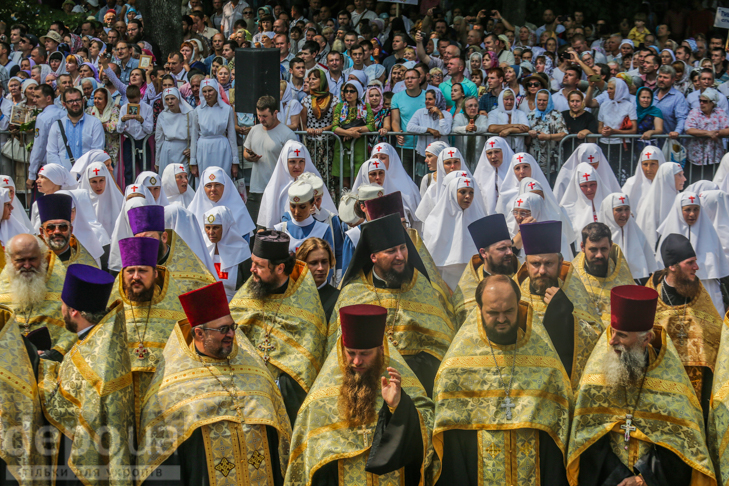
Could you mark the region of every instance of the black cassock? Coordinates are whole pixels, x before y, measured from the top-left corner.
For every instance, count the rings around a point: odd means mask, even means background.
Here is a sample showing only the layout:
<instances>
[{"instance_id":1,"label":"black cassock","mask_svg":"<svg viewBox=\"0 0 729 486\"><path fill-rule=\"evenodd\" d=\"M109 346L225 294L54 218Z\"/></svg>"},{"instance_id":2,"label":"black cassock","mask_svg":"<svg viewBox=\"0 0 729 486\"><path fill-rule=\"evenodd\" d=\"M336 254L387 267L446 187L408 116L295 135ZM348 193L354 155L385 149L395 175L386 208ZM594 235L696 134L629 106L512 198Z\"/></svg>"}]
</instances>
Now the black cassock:
<instances>
[{"instance_id":1,"label":"black cassock","mask_svg":"<svg viewBox=\"0 0 729 486\"><path fill-rule=\"evenodd\" d=\"M321 303L325 312L326 318L326 322L329 322L330 319L339 296L340 290L326 282L322 287L318 289L318 293L320 298Z\"/></svg>"},{"instance_id":2,"label":"black cassock","mask_svg":"<svg viewBox=\"0 0 729 486\"><path fill-rule=\"evenodd\" d=\"M415 486L419 484L423 453L423 447L419 416L413 401L403 389L400 402L394 413L390 412L387 404L383 403L378 415L378 419L371 448L365 469L369 473L380 475L395 471L404 467L404 486ZM316 471L313 477L312 486L338 486L338 461L332 461Z\"/></svg>"}]
</instances>

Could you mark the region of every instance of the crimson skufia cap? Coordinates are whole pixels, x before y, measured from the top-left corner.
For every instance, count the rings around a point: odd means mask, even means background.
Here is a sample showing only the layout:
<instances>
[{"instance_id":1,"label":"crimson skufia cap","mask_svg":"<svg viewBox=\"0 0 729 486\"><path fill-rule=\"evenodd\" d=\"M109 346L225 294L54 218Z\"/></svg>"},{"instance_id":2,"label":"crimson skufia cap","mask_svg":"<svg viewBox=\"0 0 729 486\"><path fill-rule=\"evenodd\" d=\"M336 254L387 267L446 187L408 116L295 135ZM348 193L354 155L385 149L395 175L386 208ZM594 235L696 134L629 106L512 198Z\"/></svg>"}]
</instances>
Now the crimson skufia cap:
<instances>
[{"instance_id":1,"label":"crimson skufia cap","mask_svg":"<svg viewBox=\"0 0 729 486\"><path fill-rule=\"evenodd\" d=\"M229 306L226 293L222 281L219 281L183 294L178 297L191 327L193 327L210 322L230 314Z\"/></svg>"},{"instance_id":2,"label":"crimson skufia cap","mask_svg":"<svg viewBox=\"0 0 729 486\"><path fill-rule=\"evenodd\" d=\"M614 287L611 291L611 327L616 330L627 332L644 332L652 330L656 313L658 294L655 290L647 287L635 285L625 285Z\"/></svg>"},{"instance_id":3,"label":"crimson skufia cap","mask_svg":"<svg viewBox=\"0 0 729 486\"><path fill-rule=\"evenodd\" d=\"M111 275L106 272L91 266L82 264L71 264L67 269L61 296L61 300L69 307L81 312L97 313L105 311L115 280Z\"/></svg>"},{"instance_id":4,"label":"crimson skufia cap","mask_svg":"<svg viewBox=\"0 0 729 486\"><path fill-rule=\"evenodd\" d=\"M399 213L401 218L406 218L402 200L401 192L397 191L390 194L375 198L364 202L371 221L391 214L395 214Z\"/></svg>"},{"instance_id":5,"label":"crimson skufia cap","mask_svg":"<svg viewBox=\"0 0 729 486\"><path fill-rule=\"evenodd\" d=\"M372 349L383 345L384 334L387 318L387 309L377 305L359 304L350 306L342 307L339 311L343 345L348 348L361 350L366 349Z\"/></svg>"},{"instance_id":6,"label":"crimson skufia cap","mask_svg":"<svg viewBox=\"0 0 729 486\"><path fill-rule=\"evenodd\" d=\"M684 235L678 234L668 234L661 245L661 256L665 268L678 264L688 259L696 257L696 254L690 241Z\"/></svg>"},{"instance_id":7,"label":"crimson skufia cap","mask_svg":"<svg viewBox=\"0 0 729 486\"><path fill-rule=\"evenodd\" d=\"M544 222L529 223L519 225L525 255L532 255L561 253L562 221L546 221Z\"/></svg>"},{"instance_id":8,"label":"crimson skufia cap","mask_svg":"<svg viewBox=\"0 0 729 486\"><path fill-rule=\"evenodd\" d=\"M288 234L282 231L270 230L256 233L252 254L259 258L275 261L285 260L289 255L289 248L290 238Z\"/></svg>"}]
</instances>

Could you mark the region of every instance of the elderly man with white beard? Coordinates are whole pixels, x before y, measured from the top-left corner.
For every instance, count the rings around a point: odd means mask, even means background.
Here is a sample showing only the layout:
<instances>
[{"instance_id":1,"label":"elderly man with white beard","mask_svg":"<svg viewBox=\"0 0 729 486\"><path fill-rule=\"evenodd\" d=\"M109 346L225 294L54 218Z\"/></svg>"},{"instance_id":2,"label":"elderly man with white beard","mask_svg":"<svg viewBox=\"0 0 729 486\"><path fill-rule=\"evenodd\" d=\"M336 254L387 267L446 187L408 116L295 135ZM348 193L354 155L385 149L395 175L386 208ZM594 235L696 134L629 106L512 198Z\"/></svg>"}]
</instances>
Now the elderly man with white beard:
<instances>
[{"instance_id":1,"label":"elderly man with white beard","mask_svg":"<svg viewBox=\"0 0 729 486\"><path fill-rule=\"evenodd\" d=\"M61 309L61 302L58 297L63 287L67 269L38 237L28 234L20 234L10 239L6 247L6 265L0 276L0 303L10 307L14 313L22 334L26 336L35 331L39 334L50 334L50 346L39 350L44 358L60 361L77 339L76 335L66 330ZM48 339L41 339L34 342L40 343ZM40 328L47 328L47 333Z\"/></svg>"},{"instance_id":2,"label":"elderly man with white beard","mask_svg":"<svg viewBox=\"0 0 729 486\"><path fill-rule=\"evenodd\" d=\"M620 486L716 484L714 469L707 448L701 407L671 339L663 329L653 326L658 294L655 290L635 285L614 287L611 292L611 324L602 335L589 358L580 382L568 448L567 473L571 486Z\"/></svg>"}]
</instances>

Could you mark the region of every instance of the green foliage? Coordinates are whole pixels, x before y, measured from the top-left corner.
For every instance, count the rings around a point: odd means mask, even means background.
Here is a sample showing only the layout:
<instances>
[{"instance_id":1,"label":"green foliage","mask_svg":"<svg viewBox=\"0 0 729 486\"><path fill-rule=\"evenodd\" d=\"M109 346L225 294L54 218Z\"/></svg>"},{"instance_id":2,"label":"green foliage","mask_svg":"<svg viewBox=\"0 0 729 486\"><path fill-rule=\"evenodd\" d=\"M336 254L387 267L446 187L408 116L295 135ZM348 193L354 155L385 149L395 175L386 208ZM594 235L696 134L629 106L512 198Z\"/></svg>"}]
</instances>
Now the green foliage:
<instances>
[{"instance_id":1,"label":"green foliage","mask_svg":"<svg viewBox=\"0 0 729 486\"><path fill-rule=\"evenodd\" d=\"M2 0L0 3L0 20L6 22L8 35L10 26L18 22L23 22L29 25L31 33L39 37L47 33L51 23L58 20L63 22L72 32L78 28L88 15L84 13L68 14L61 10L51 8L47 5L38 4L32 0L27 1L19 0Z\"/></svg>"}]
</instances>

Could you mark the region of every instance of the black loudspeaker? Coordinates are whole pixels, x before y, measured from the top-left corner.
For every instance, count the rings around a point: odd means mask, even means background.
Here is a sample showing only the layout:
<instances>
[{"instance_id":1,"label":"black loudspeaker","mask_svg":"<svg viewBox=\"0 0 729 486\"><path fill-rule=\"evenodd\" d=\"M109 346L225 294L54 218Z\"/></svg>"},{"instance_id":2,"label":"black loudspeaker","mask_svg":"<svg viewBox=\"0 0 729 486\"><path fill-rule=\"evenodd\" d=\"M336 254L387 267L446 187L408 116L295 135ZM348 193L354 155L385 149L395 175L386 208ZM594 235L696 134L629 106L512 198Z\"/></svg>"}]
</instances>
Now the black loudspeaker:
<instances>
[{"instance_id":1,"label":"black loudspeaker","mask_svg":"<svg viewBox=\"0 0 729 486\"><path fill-rule=\"evenodd\" d=\"M235 50L235 111L239 113L251 113L255 115L255 107L259 98L265 95L271 95L276 101L277 107L280 102L280 50L273 48L248 48Z\"/></svg>"}]
</instances>

